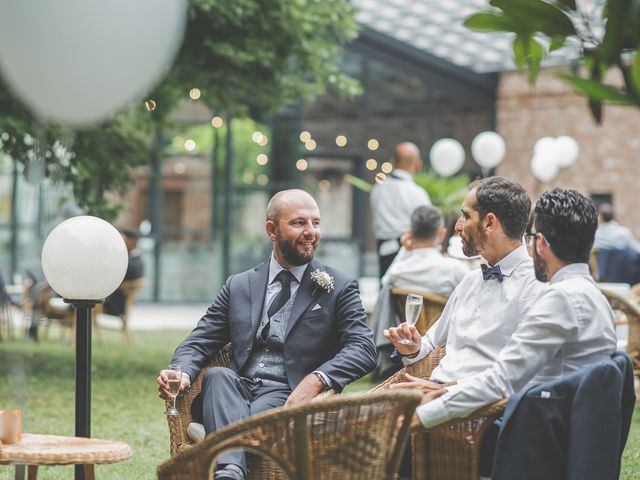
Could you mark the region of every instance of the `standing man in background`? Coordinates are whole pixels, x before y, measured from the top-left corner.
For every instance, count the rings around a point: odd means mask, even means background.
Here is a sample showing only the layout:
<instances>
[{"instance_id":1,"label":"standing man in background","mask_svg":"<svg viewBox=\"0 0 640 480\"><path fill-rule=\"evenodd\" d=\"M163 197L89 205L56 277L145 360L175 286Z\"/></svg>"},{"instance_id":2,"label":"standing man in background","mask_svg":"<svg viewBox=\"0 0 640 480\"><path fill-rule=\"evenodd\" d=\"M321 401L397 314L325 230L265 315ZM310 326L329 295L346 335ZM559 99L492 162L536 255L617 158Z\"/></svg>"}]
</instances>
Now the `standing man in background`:
<instances>
[{"instance_id":1,"label":"standing man in background","mask_svg":"<svg viewBox=\"0 0 640 480\"><path fill-rule=\"evenodd\" d=\"M373 187L370 199L373 218L373 227L377 242L377 247L379 262L379 275L381 279L395 257L400 248L400 237L410 229L410 220L412 212L418 207L424 205L432 205L428 193L414 182L413 177L422 168L423 162L420 156L420 151L415 144L408 142L398 144L395 148L392 158L394 170L383 183Z\"/></svg>"}]
</instances>

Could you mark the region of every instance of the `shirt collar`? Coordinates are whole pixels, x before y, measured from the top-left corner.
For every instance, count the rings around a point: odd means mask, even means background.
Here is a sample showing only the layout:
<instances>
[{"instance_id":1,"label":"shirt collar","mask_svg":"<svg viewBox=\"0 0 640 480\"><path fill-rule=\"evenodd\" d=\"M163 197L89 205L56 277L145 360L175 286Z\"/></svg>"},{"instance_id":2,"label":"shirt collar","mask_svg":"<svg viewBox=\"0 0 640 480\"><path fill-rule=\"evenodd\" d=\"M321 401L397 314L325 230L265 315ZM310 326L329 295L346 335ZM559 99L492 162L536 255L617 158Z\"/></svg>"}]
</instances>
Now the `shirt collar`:
<instances>
[{"instance_id":1,"label":"shirt collar","mask_svg":"<svg viewBox=\"0 0 640 480\"><path fill-rule=\"evenodd\" d=\"M573 263L565 266L561 268L552 276L550 280L550 285L567 279L571 277L580 276L591 278L588 264L584 263Z\"/></svg>"},{"instance_id":2,"label":"shirt collar","mask_svg":"<svg viewBox=\"0 0 640 480\"><path fill-rule=\"evenodd\" d=\"M400 169L394 169L392 176L399 179L413 181L413 176L408 172L404 170Z\"/></svg>"},{"instance_id":3,"label":"shirt collar","mask_svg":"<svg viewBox=\"0 0 640 480\"><path fill-rule=\"evenodd\" d=\"M286 270L278 263L273 254L272 255L270 261L268 281L268 286L272 283L281 270ZM304 273L309 263L297 266L288 269L294 276L299 283L301 283Z\"/></svg>"},{"instance_id":4,"label":"shirt collar","mask_svg":"<svg viewBox=\"0 0 640 480\"><path fill-rule=\"evenodd\" d=\"M505 276L510 276L517 266L521 264L524 260L531 259L525 246L521 245L500 260L496 265L500 266L501 273Z\"/></svg>"}]
</instances>

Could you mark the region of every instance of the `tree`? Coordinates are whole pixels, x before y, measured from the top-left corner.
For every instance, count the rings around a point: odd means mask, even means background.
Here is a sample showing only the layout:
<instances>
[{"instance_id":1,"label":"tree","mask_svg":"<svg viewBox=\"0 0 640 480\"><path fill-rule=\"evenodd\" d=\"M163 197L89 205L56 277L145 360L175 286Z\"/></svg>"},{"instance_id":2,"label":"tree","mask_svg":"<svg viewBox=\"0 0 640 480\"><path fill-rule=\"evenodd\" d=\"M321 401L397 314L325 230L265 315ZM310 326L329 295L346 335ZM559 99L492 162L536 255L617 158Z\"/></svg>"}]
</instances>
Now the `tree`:
<instances>
[{"instance_id":1,"label":"tree","mask_svg":"<svg viewBox=\"0 0 640 480\"><path fill-rule=\"evenodd\" d=\"M560 75L576 91L588 97L591 111L595 120L600 123L602 119L602 104L607 103L640 107L640 0L606 0L595 4L603 7L592 14L572 0L491 0L489 9L466 18L465 26L483 32L514 32L513 51L516 64L520 70L528 66L530 83L535 83L541 62L550 52L565 47L578 49L584 68L580 72ZM624 83L620 86L605 83L605 71L616 68L621 74Z\"/></svg>"},{"instance_id":2,"label":"tree","mask_svg":"<svg viewBox=\"0 0 640 480\"><path fill-rule=\"evenodd\" d=\"M155 131L170 123L170 113L192 88L197 87L202 93L202 101L213 110L238 116L245 115L261 118L289 104L314 97L330 86L342 95L353 96L360 92L359 84L341 72L336 62L342 45L356 36L358 30L349 0L235 0L231 2L216 0L190 0L185 38L174 65L164 80L148 97L154 100L156 107L147 112L143 101L97 128L74 131L56 125L44 124L33 118L0 81L0 150L28 168L36 155L44 161L45 175L72 184L77 203L91 213L109 219L113 219L119 210L108 193L126 189L130 180L130 168L147 163Z\"/></svg>"}]
</instances>

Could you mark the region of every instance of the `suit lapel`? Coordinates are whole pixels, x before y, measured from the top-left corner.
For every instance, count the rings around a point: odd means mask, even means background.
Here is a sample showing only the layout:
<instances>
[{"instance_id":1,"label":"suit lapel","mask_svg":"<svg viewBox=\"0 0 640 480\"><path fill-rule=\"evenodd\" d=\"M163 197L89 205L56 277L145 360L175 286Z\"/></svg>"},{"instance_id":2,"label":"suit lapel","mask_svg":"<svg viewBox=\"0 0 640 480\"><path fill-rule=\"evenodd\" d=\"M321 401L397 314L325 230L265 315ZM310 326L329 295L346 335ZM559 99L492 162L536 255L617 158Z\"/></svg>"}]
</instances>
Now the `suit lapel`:
<instances>
[{"instance_id":1,"label":"suit lapel","mask_svg":"<svg viewBox=\"0 0 640 480\"><path fill-rule=\"evenodd\" d=\"M251 322L251 338L255 337L263 308L267 285L269 268L269 260L254 269L249 276L249 290L250 300Z\"/></svg>"},{"instance_id":2,"label":"suit lapel","mask_svg":"<svg viewBox=\"0 0 640 480\"><path fill-rule=\"evenodd\" d=\"M285 339L294 326L308 307L313 299L314 295L312 294L314 285L311 279L311 272L322 266L313 260L306 269L300 286L297 292L288 321Z\"/></svg>"}]
</instances>

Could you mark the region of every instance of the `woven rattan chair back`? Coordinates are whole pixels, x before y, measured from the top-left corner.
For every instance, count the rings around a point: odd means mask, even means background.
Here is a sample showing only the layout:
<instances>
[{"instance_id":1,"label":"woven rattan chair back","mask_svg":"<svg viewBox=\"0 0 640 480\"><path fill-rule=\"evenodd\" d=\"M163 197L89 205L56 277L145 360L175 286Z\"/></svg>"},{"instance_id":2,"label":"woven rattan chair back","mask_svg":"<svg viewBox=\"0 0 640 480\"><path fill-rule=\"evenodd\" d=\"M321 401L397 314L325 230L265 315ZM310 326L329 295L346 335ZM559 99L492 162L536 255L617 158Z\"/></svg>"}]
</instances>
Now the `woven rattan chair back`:
<instances>
[{"instance_id":1,"label":"woven rattan chair back","mask_svg":"<svg viewBox=\"0 0 640 480\"><path fill-rule=\"evenodd\" d=\"M635 376L640 378L640 308L625 298L613 292L606 290L602 290L610 305L614 313L614 323L617 325L624 324L628 324L628 336L627 351L633 362Z\"/></svg>"},{"instance_id":2,"label":"woven rattan chair back","mask_svg":"<svg viewBox=\"0 0 640 480\"><path fill-rule=\"evenodd\" d=\"M290 480L303 480L347 479L356 480L389 479L394 478L409 431L412 415L421 398L420 394L409 391L381 391L370 393L336 396L291 407L275 409L249 418L215 432L193 447L182 452L158 467L158 479L163 480L194 479L205 480L212 478L212 472L216 460L221 454L230 450L242 449L255 455L264 456L275 462Z\"/></svg>"},{"instance_id":3,"label":"woven rattan chair back","mask_svg":"<svg viewBox=\"0 0 640 480\"><path fill-rule=\"evenodd\" d=\"M423 306L419 317L416 323L417 330L423 335L440 316L447 302L447 298L433 293L416 290L405 289L396 287L391 289L392 301L393 307L401 322L405 322L405 308L406 298L408 294L412 293L423 297Z\"/></svg>"}]
</instances>

